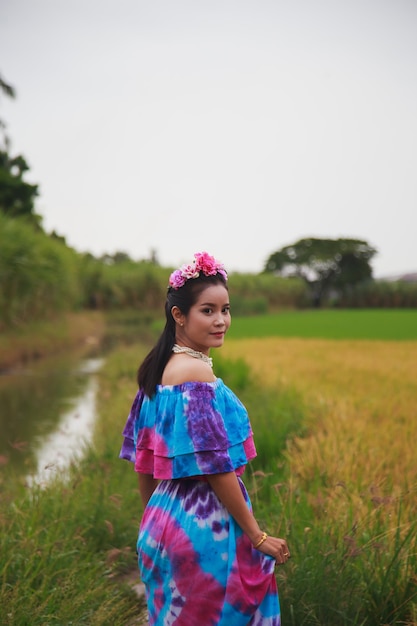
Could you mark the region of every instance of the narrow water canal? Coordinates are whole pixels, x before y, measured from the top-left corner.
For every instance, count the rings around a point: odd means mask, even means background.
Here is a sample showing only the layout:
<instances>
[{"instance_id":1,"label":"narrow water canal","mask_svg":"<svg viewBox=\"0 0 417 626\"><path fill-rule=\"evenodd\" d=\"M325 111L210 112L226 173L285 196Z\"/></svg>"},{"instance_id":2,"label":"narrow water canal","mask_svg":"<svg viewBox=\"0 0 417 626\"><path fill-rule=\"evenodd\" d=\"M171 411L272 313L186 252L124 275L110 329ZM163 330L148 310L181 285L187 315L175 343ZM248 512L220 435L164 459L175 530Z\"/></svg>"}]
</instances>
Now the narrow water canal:
<instances>
[{"instance_id":1,"label":"narrow water canal","mask_svg":"<svg viewBox=\"0 0 417 626\"><path fill-rule=\"evenodd\" d=\"M69 353L52 358L46 358L22 368L17 368L0 376L0 464L26 479L28 484L44 484L59 472L63 473L70 463L81 456L85 447L91 440L96 413L97 372L103 363L103 358L96 354Z\"/></svg>"}]
</instances>

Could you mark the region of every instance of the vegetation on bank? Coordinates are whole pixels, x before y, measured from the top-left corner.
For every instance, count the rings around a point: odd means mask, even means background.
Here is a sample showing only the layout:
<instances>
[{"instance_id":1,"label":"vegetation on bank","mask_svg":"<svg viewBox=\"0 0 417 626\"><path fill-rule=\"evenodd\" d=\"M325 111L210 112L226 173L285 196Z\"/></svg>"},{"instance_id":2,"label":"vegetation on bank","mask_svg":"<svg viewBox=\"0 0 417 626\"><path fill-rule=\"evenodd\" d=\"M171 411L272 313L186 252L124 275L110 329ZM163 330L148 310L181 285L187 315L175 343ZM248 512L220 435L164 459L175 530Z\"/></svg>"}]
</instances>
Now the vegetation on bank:
<instances>
[{"instance_id":1,"label":"vegetation on bank","mask_svg":"<svg viewBox=\"0 0 417 626\"><path fill-rule=\"evenodd\" d=\"M80 312L63 314L55 317L54 321L46 320L35 321L21 327L10 329L6 332L0 333L0 373L18 364L24 364L46 356L60 353L66 350L73 350L84 345L99 345L102 341L107 332L108 321L101 311L82 311Z\"/></svg>"},{"instance_id":2,"label":"vegetation on bank","mask_svg":"<svg viewBox=\"0 0 417 626\"><path fill-rule=\"evenodd\" d=\"M73 251L42 232L37 231L23 220L7 218L0 213L0 327L8 328L14 325L22 325L30 321L49 318L59 312L76 308L80 300L78 278L77 255Z\"/></svg>"},{"instance_id":3,"label":"vegetation on bank","mask_svg":"<svg viewBox=\"0 0 417 626\"><path fill-rule=\"evenodd\" d=\"M0 525L1 582L0 597L2 624L16 626L58 624L125 626L132 623L140 611L140 603L124 577L135 567L134 536L140 513L138 503L137 484L126 463L118 459L118 446L121 440L120 433L133 391L132 373L140 350L136 348L113 354L100 375L99 415L94 445L80 464L72 467L68 479L61 477L44 488L29 490L19 477L11 475L8 466L4 467L0 478L3 504ZM129 382L124 380L125 368L129 368Z\"/></svg>"},{"instance_id":4,"label":"vegetation on bank","mask_svg":"<svg viewBox=\"0 0 417 626\"><path fill-rule=\"evenodd\" d=\"M413 414L417 392L413 366L416 341L379 341L276 337L241 338L227 341L221 352L214 351L215 372L236 390L248 408L255 432L258 456L244 475L258 517L267 531L287 536L294 557L283 568L276 568L284 623L293 626L372 626L417 623L415 576L417 556L416 498L417 476L412 443L417 435ZM141 513L136 478L130 464L118 459L122 428L136 391L135 371L147 348L135 345L112 352L99 376L100 388L94 447L80 464L72 468L68 481L60 480L30 492L6 465L0 476L3 506L0 521L0 603L4 625L17 625L53 623L126 626L143 623L144 607L132 591L131 582L137 579L135 546L138 524ZM252 334L259 324L256 316L252 320Z\"/></svg>"}]
</instances>

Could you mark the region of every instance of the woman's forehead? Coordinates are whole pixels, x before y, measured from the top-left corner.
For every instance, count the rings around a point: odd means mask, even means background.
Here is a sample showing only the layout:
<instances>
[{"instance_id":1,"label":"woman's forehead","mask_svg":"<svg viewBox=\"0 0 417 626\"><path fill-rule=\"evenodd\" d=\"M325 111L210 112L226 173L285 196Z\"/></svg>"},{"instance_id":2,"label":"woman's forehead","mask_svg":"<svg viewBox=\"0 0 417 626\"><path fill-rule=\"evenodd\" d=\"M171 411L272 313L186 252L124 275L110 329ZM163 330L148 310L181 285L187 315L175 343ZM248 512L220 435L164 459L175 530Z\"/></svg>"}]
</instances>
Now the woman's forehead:
<instances>
[{"instance_id":1,"label":"woman's forehead","mask_svg":"<svg viewBox=\"0 0 417 626\"><path fill-rule=\"evenodd\" d=\"M220 302L224 303L228 303L229 299L229 295L227 289L221 284L217 284L215 285L211 285L204 289L199 295L195 303L197 305L204 303L216 303Z\"/></svg>"}]
</instances>

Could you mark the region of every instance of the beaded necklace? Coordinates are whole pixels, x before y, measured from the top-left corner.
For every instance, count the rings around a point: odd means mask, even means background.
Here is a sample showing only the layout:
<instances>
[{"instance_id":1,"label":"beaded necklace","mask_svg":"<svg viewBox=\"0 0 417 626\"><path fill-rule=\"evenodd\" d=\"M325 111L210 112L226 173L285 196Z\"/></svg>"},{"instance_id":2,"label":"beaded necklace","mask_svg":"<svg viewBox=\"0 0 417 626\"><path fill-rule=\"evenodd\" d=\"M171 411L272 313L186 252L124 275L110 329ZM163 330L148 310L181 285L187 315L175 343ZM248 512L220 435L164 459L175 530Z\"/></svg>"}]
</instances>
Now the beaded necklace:
<instances>
[{"instance_id":1,"label":"beaded necklace","mask_svg":"<svg viewBox=\"0 0 417 626\"><path fill-rule=\"evenodd\" d=\"M209 365L213 368L212 358L206 355L200 351L197 351L191 348L184 346L179 346L178 344L174 344L172 351L175 353L184 353L194 358L201 360Z\"/></svg>"}]
</instances>

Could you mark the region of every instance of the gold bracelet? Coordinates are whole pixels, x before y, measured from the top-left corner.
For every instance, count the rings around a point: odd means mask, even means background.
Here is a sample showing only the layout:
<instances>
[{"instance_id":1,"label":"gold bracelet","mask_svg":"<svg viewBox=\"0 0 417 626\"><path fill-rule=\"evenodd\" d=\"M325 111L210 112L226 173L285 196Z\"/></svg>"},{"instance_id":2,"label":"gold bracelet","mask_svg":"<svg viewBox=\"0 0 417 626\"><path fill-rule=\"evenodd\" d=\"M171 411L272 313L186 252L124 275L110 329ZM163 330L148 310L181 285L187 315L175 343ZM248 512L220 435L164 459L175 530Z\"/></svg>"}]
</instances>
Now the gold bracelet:
<instances>
[{"instance_id":1,"label":"gold bracelet","mask_svg":"<svg viewBox=\"0 0 417 626\"><path fill-rule=\"evenodd\" d=\"M255 549L260 547L266 540L268 536L266 532L263 532L262 535L261 539L254 545L253 546Z\"/></svg>"}]
</instances>

